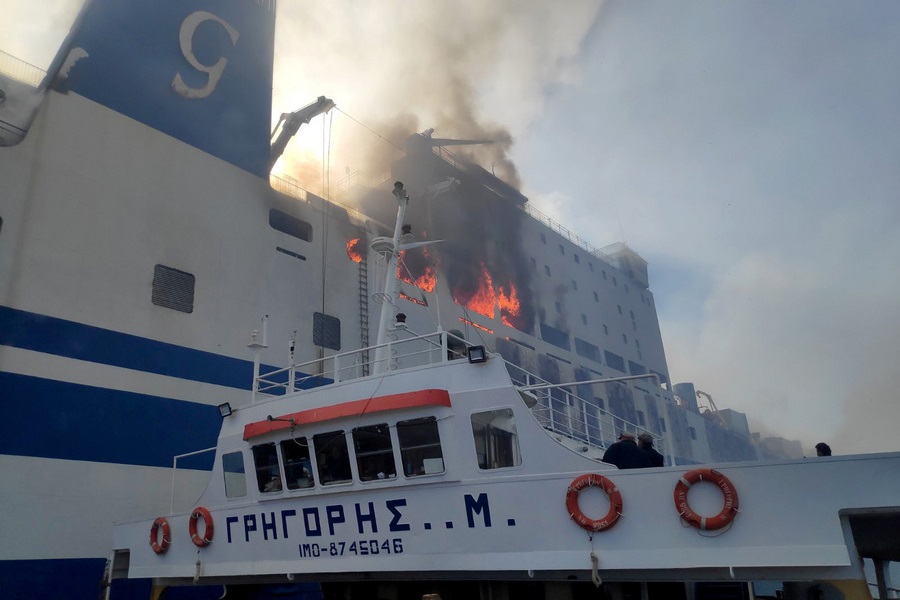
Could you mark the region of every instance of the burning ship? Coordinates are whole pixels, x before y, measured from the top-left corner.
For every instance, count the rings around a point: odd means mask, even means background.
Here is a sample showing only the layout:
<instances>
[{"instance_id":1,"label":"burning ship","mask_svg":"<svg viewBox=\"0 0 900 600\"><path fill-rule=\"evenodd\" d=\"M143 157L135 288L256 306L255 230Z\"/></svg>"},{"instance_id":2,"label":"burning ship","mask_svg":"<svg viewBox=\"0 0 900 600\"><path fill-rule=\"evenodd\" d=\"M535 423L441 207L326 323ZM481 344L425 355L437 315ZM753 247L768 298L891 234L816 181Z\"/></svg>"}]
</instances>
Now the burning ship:
<instances>
[{"instance_id":1,"label":"burning ship","mask_svg":"<svg viewBox=\"0 0 900 600\"><path fill-rule=\"evenodd\" d=\"M621 430L651 432L670 465L752 459L756 454L748 438L701 416L691 395L671 385L645 260L623 243L599 249L535 211L519 192L480 167L453 156L428 132L413 134L389 181L352 187L339 202L317 196L284 179L272 179L271 90L275 0L131 2L88 1L49 70L41 74L6 58L0 73L0 312L0 395L6 414L0 433L4 545L0 553L0 580L5 598L61 597L96 598L101 581L109 581L112 524L190 508L209 482L213 450L223 421L217 406L245 402L257 364L274 370L369 345L380 325L373 318L383 299L373 284L387 266L365 249L390 232L393 180L403 180L415 201L409 213L411 245L396 264L401 287L394 311L414 333L444 328L501 355L512 365L551 384L612 379L619 381L554 388L543 402L540 423L568 448L596 459Z\"/></svg>"}]
</instances>

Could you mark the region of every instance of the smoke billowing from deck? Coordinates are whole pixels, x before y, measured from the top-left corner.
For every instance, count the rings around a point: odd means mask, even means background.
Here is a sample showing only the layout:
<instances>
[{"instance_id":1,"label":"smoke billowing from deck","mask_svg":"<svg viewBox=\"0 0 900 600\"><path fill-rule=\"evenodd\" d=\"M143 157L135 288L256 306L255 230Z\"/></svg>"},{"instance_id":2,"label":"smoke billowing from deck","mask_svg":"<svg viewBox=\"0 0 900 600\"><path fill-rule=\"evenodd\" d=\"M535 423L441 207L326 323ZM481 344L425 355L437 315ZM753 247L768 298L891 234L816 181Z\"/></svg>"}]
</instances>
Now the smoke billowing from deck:
<instances>
[{"instance_id":1,"label":"smoke billowing from deck","mask_svg":"<svg viewBox=\"0 0 900 600\"><path fill-rule=\"evenodd\" d=\"M599 16L599 3L590 0L567 3L565 11L541 1L502 0L497 2L466 1L418 3L384 2L370 4L342 1L317 4L280 4L277 31L275 113L297 109L323 93L334 100L340 109L301 130L312 150L301 152L297 139L290 144L283 160L284 171L302 173L301 186L326 193L347 175L361 172L373 180L381 179L404 154L408 136L431 127L439 138L491 140L493 144L452 147L453 154L480 165L516 189L521 180L510 154L516 130L525 128L541 113L546 92L553 87L577 81L577 62L583 41ZM423 266L438 260L456 301L470 310L530 332L536 311L530 289L531 271L519 249L521 211L512 203L471 186L420 204L421 213L408 215L418 234L427 229L429 239L447 239L434 250L433 261L424 260L420 253L409 253L406 261L412 280L426 275ZM332 173L323 177L322 160Z\"/></svg>"},{"instance_id":2,"label":"smoke billowing from deck","mask_svg":"<svg viewBox=\"0 0 900 600\"><path fill-rule=\"evenodd\" d=\"M280 3L277 23L275 113L295 110L323 94L333 99L341 111L320 119L328 122L324 134L320 125L303 126L310 150L304 154L295 140L287 149L284 168L288 172L299 169L303 162L321 160L323 153L331 156L332 184L349 172L362 172L375 177L388 171L392 161L402 155L403 142L409 134L431 127L439 137L493 140L495 144L458 149L459 154L480 164L515 187L520 179L509 153L514 139L512 131L526 127L542 112L545 94L554 86L578 81L577 62L583 41L598 17L600 2L580 0L567 3L564 10L539 0L399 2L362 3L342 0L334 2Z\"/></svg>"}]
</instances>

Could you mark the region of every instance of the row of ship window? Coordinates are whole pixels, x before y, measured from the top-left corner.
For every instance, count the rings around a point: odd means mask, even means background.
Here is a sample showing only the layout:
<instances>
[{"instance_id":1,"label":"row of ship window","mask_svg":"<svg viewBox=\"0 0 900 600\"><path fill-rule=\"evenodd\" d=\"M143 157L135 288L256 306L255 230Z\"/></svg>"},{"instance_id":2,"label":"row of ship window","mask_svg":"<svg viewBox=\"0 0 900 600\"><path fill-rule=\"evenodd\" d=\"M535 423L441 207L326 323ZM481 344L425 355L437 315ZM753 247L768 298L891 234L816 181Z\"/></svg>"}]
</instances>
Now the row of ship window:
<instances>
[{"instance_id":1,"label":"row of ship window","mask_svg":"<svg viewBox=\"0 0 900 600\"><path fill-rule=\"evenodd\" d=\"M321 486L398 479L398 474L407 479L445 473L444 456L437 419L429 417L357 427L348 432L341 430L316 434L311 436L293 435L288 439L254 445L250 449L253 477L250 482L262 494L276 494L285 491L309 490ZM474 413L471 417L473 439L478 468L485 470L518 466L521 460L512 409L506 408ZM244 451L223 454L222 460L226 497L235 498L247 496L248 482Z\"/></svg>"},{"instance_id":2,"label":"row of ship window","mask_svg":"<svg viewBox=\"0 0 900 600\"><path fill-rule=\"evenodd\" d=\"M549 265L544 265L544 269L546 276L551 276L551 270ZM537 265L535 257L531 257L530 260L532 269L536 269ZM604 281L608 279L606 270L601 270L601 274ZM614 275L611 279L614 286L618 285L617 279ZM594 272L594 267L592 262L587 262L591 272ZM572 279L572 288L577 291L577 282ZM580 263L580 259L578 254L573 254L576 263ZM623 284L624 290L626 294L629 293L629 288L627 284ZM642 304L647 302L644 295L641 293L641 300ZM562 245L559 245L560 253L564 255L564 249ZM543 234L541 234L542 241L546 244L546 240Z\"/></svg>"}]
</instances>

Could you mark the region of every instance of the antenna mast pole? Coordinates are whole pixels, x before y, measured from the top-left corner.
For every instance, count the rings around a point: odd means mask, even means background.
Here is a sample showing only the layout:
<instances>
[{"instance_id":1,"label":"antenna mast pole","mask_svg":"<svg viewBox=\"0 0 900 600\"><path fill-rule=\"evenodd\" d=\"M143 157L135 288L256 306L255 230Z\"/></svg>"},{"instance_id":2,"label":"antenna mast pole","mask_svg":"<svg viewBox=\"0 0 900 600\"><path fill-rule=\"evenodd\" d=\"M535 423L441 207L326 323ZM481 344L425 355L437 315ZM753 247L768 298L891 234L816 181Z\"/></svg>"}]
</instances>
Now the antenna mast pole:
<instances>
[{"instance_id":1,"label":"antenna mast pole","mask_svg":"<svg viewBox=\"0 0 900 600\"><path fill-rule=\"evenodd\" d=\"M394 314L394 301L398 294L399 288L399 282L396 274L399 257L404 218L409 202L409 197L402 183L398 181L394 186L392 194L398 199L398 210L394 233L392 239L381 237L374 239L372 245L373 250L388 258L382 296L382 303L378 331L374 372L379 373L389 370L390 349L387 345L387 332Z\"/></svg>"}]
</instances>

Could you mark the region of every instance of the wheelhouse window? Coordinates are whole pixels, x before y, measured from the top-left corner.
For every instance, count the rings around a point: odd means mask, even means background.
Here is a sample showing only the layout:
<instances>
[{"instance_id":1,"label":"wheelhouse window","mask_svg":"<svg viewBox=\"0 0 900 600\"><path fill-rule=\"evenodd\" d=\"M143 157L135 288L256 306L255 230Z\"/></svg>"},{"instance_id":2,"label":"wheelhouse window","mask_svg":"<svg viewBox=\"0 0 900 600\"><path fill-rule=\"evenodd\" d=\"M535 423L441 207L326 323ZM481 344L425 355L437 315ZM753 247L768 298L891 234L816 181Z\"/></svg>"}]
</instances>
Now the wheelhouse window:
<instances>
[{"instance_id":1,"label":"wheelhouse window","mask_svg":"<svg viewBox=\"0 0 900 600\"><path fill-rule=\"evenodd\" d=\"M390 430L387 424L380 424L371 426L359 427L353 430L352 434L360 481L368 481L390 479L396 478L396 470L393 452L393 447L390 434Z\"/></svg>"},{"instance_id":2,"label":"wheelhouse window","mask_svg":"<svg viewBox=\"0 0 900 600\"><path fill-rule=\"evenodd\" d=\"M311 488L315 485L308 441L305 437L297 437L281 442L281 449L284 462L284 469L287 488L293 490Z\"/></svg>"},{"instance_id":3,"label":"wheelhouse window","mask_svg":"<svg viewBox=\"0 0 900 600\"><path fill-rule=\"evenodd\" d=\"M237 452L229 453L222 456L222 462L226 497L231 498L242 497L246 495L247 491L246 478L244 465L243 454L239 451Z\"/></svg>"},{"instance_id":4,"label":"wheelhouse window","mask_svg":"<svg viewBox=\"0 0 900 600\"><path fill-rule=\"evenodd\" d=\"M474 439L479 468L484 469L492 469L516 466L521 465L521 458L512 408L504 408L491 411L476 413L471 416Z\"/></svg>"},{"instance_id":5,"label":"wheelhouse window","mask_svg":"<svg viewBox=\"0 0 900 600\"><path fill-rule=\"evenodd\" d=\"M344 432L336 431L313 436L313 442L316 455L319 479L323 485L327 485L350 482L352 478L349 453Z\"/></svg>"},{"instance_id":6,"label":"wheelhouse window","mask_svg":"<svg viewBox=\"0 0 900 600\"><path fill-rule=\"evenodd\" d=\"M397 435L405 477L414 477L425 475L441 473L445 470L437 422L435 416L397 422Z\"/></svg>"},{"instance_id":7,"label":"wheelhouse window","mask_svg":"<svg viewBox=\"0 0 900 600\"><path fill-rule=\"evenodd\" d=\"M279 464L276 446L273 442L268 444L257 445L252 448L259 492L265 493L282 492L282 483L279 468Z\"/></svg>"}]
</instances>

